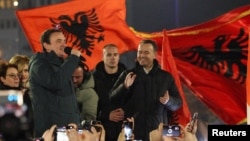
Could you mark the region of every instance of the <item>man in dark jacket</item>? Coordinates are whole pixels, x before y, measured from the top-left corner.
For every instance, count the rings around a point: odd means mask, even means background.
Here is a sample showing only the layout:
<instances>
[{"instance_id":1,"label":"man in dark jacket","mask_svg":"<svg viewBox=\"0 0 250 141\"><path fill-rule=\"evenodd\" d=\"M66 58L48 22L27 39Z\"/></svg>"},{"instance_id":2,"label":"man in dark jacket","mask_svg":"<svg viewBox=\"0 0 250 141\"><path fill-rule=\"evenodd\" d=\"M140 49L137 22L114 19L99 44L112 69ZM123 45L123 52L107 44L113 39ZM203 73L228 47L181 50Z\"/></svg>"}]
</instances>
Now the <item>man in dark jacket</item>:
<instances>
[{"instance_id":1,"label":"man in dark jacket","mask_svg":"<svg viewBox=\"0 0 250 141\"><path fill-rule=\"evenodd\" d=\"M122 124L123 118L124 120L124 115L119 106L120 105L112 104L110 103L108 94L111 89L119 76L126 68L123 64L119 62L120 55L118 51L118 47L114 44L108 44L104 46L103 51L103 61L102 61L97 64L93 74L95 83L95 88L94 88L97 93L99 97L98 108L97 112L98 114L97 119L101 121L104 127L106 133L105 134L105 141L117 141L118 136L121 130Z\"/></svg>"},{"instance_id":2,"label":"man in dark jacket","mask_svg":"<svg viewBox=\"0 0 250 141\"><path fill-rule=\"evenodd\" d=\"M156 59L157 50L157 46L155 42L151 40L144 40L139 43L137 54L137 60L136 67L132 70L123 72L121 76L114 85L111 91L110 95L110 99L112 103L122 102L121 99L128 99L123 109L125 113L125 117L134 117L135 124L134 129L134 133L135 137L134 139L138 140L149 141L149 132L155 129L157 129L159 124L162 123L167 124L171 117L171 113L179 109L182 105L182 100L179 93L175 83L174 79L171 74L161 69Z\"/></svg>"},{"instance_id":3,"label":"man in dark jacket","mask_svg":"<svg viewBox=\"0 0 250 141\"><path fill-rule=\"evenodd\" d=\"M49 29L42 33L41 39L41 43L43 48L43 52L35 54L31 59L29 64L30 84L30 89L32 97L32 100L34 115L35 137L41 137L45 130L50 128L51 126L55 124L59 127L68 125L70 123L80 124L80 117L77 105L76 96L74 91L74 87L72 81L72 75L78 64L81 52L73 48L68 56L64 53L64 49L66 45L66 41L65 37L61 31L56 29Z\"/></svg>"}]
</instances>

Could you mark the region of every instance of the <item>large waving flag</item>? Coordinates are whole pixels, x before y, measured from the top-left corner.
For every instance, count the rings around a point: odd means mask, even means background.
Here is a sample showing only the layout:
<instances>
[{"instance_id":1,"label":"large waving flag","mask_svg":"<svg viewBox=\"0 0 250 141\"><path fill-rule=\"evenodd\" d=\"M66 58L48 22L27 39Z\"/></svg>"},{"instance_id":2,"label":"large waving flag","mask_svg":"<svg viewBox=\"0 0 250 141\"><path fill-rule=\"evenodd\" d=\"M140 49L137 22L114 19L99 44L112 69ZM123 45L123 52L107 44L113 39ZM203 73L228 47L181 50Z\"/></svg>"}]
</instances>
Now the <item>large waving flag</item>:
<instances>
[{"instance_id":1,"label":"large waving flag","mask_svg":"<svg viewBox=\"0 0 250 141\"><path fill-rule=\"evenodd\" d=\"M60 28L66 36L68 46L81 50L84 58L83 62L89 69L93 69L97 63L102 59L102 48L105 44L110 43L117 44L121 53L125 52L132 49L136 48L140 38L136 37L135 35L129 28L125 21L126 9L125 4L125 0L77 0L33 9L25 10L18 10L16 13L17 17L34 52L39 52L43 50L40 43L40 36L42 32L46 29L51 28Z\"/></svg>"},{"instance_id":2,"label":"large waving flag","mask_svg":"<svg viewBox=\"0 0 250 141\"><path fill-rule=\"evenodd\" d=\"M245 84L246 76L246 66L248 51L248 26L250 22L250 4L231 11L217 18L206 23L195 26L170 31L169 34L170 45L174 55L178 70L183 74L183 78L190 89L194 91L196 96L202 101L221 119L228 124L239 124L246 121L246 82Z\"/></svg>"},{"instance_id":3,"label":"large waving flag","mask_svg":"<svg viewBox=\"0 0 250 141\"><path fill-rule=\"evenodd\" d=\"M233 10L219 17L205 23L193 26L168 31L169 42L176 64L183 82L190 88L199 99L203 102L221 119L228 124L238 124L246 122L246 70L248 50L248 27L250 23L250 4ZM138 36L145 37L153 36L155 38L159 38L165 35L163 32L150 33L146 33L134 31Z\"/></svg>"}]
</instances>

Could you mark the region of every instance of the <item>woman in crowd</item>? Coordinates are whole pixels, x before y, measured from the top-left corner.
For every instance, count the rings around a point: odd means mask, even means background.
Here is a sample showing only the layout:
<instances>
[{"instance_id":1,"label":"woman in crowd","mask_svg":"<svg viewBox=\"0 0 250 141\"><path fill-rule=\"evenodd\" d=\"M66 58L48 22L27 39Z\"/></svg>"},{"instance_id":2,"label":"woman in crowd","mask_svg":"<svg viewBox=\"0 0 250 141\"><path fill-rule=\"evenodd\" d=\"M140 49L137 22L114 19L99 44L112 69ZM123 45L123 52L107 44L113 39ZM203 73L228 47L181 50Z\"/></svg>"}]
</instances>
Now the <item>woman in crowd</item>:
<instances>
[{"instance_id":1,"label":"woman in crowd","mask_svg":"<svg viewBox=\"0 0 250 141\"><path fill-rule=\"evenodd\" d=\"M2 135L5 141L13 141L20 138L24 138L21 126L21 121L19 117L18 117L14 114L16 110L20 110L15 104L7 103L2 103L2 110L7 112L1 113L4 114L0 116L0 132ZM21 92L19 86L20 81L18 71L17 66L13 64L3 63L1 63L0 66L0 91L4 92L8 92L8 90L16 90L17 93ZM14 95L13 91L11 94L13 93Z\"/></svg>"},{"instance_id":2,"label":"woman in crowd","mask_svg":"<svg viewBox=\"0 0 250 141\"><path fill-rule=\"evenodd\" d=\"M29 86L28 82L29 78L28 68L29 62L29 57L22 55L16 55L12 57L9 61L10 64L15 64L17 66L19 75L20 77L20 87L24 92L29 90Z\"/></svg>"},{"instance_id":3,"label":"woman in crowd","mask_svg":"<svg viewBox=\"0 0 250 141\"><path fill-rule=\"evenodd\" d=\"M2 63L0 67L0 90L9 90L11 89L20 90L19 84L20 82L17 66L13 64L3 63Z\"/></svg>"},{"instance_id":4,"label":"woman in crowd","mask_svg":"<svg viewBox=\"0 0 250 141\"><path fill-rule=\"evenodd\" d=\"M28 131L31 137L32 135L33 137L33 129L34 125L33 120L33 113L31 101L32 96L31 95L29 89L29 74L28 70L29 64L29 60L30 60L28 56L22 55L14 55L9 61L10 64L13 64L17 66L19 76L20 80L19 87L22 91L23 93L23 97L24 103L27 107L28 108L26 113L25 113L27 118L28 118L29 127Z\"/></svg>"}]
</instances>

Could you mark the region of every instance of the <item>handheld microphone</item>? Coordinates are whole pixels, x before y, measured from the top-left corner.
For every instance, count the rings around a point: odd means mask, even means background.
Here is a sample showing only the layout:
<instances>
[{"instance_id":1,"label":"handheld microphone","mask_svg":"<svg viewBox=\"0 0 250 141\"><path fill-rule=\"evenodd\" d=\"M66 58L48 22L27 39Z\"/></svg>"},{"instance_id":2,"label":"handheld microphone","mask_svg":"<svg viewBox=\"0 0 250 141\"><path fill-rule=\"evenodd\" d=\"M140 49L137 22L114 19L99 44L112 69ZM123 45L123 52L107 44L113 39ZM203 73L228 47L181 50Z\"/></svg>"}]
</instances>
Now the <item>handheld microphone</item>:
<instances>
[{"instance_id":1,"label":"handheld microphone","mask_svg":"<svg viewBox=\"0 0 250 141\"><path fill-rule=\"evenodd\" d=\"M70 55L71 53L72 48L70 47L66 47L65 46L64 51L67 55ZM86 59L82 56L79 57L81 61L86 61Z\"/></svg>"},{"instance_id":2,"label":"handheld microphone","mask_svg":"<svg viewBox=\"0 0 250 141\"><path fill-rule=\"evenodd\" d=\"M65 46L64 51L67 55L70 55L71 53L72 48L70 47L66 47Z\"/></svg>"}]
</instances>

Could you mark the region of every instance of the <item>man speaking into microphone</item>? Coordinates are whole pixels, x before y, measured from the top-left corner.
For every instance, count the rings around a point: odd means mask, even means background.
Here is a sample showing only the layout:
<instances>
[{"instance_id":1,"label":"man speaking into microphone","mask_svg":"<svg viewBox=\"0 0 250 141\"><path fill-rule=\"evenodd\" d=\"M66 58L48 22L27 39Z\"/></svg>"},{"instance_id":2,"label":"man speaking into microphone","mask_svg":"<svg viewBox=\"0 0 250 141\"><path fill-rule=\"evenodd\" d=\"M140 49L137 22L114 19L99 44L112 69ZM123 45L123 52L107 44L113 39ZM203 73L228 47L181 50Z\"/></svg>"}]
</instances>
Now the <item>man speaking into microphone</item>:
<instances>
[{"instance_id":1,"label":"man speaking into microphone","mask_svg":"<svg viewBox=\"0 0 250 141\"><path fill-rule=\"evenodd\" d=\"M47 29L42 33L41 38L41 44L44 51L37 53L31 57L29 65L30 82L30 89L32 97L32 101L34 114L34 125L35 137L41 137L45 130L50 128L54 123L58 127L66 126L70 123L80 124L80 118L73 84L72 83L72 75L80 60L80 56L81 52L72 48L69 53L66 48L66 39L61 30L55 29ZM67 51L68 55L64 52Z\"/></svg>"}]
</instances>

